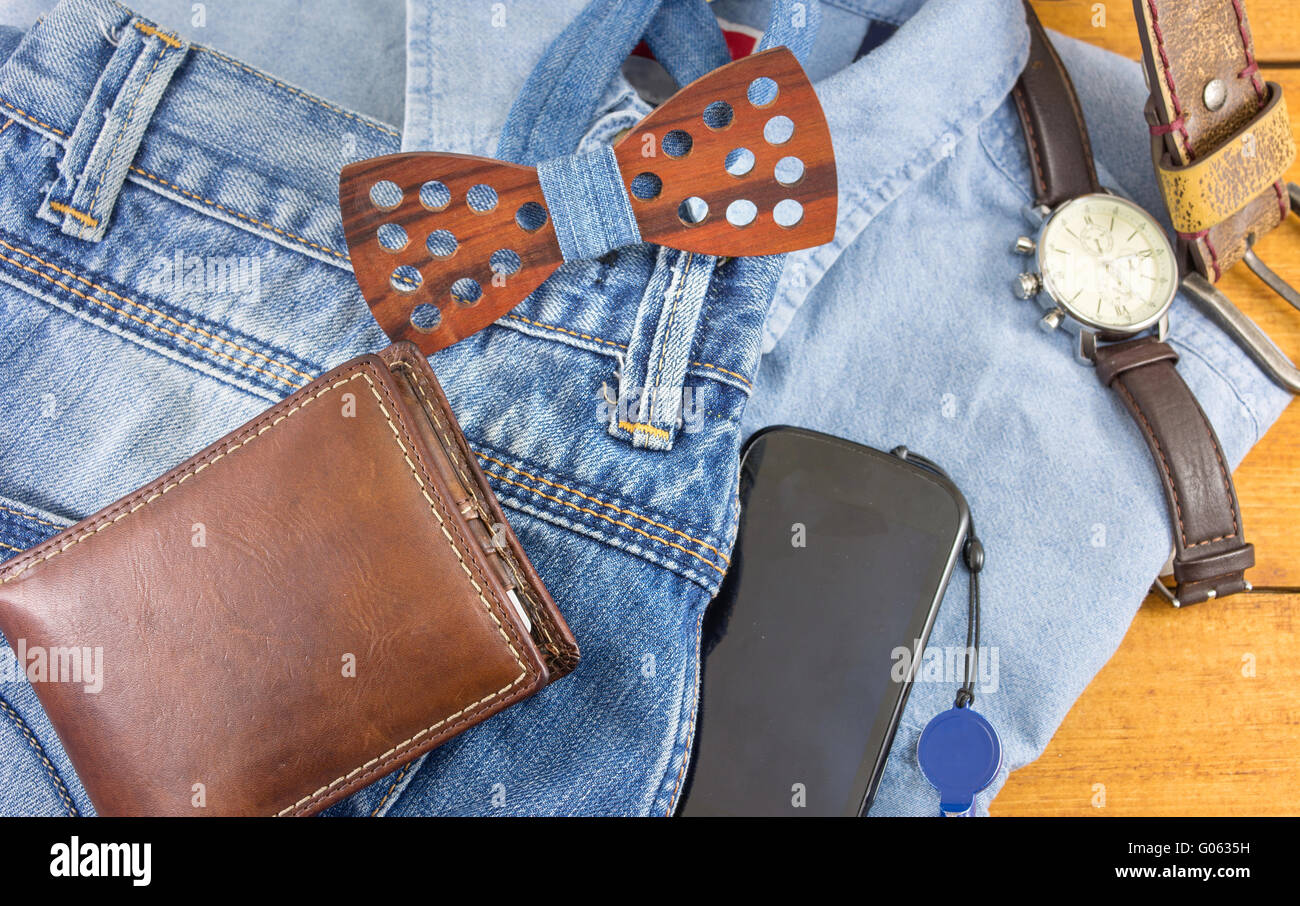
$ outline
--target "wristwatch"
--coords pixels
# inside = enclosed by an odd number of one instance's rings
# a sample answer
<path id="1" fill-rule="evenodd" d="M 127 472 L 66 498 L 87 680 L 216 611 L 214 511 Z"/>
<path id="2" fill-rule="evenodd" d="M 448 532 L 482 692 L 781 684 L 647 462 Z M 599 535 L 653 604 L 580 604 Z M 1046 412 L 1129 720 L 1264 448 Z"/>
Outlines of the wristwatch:
<path id="1" fill-rule="evenodd" d="M 1045 310 L 1039 324 L 1046 330 L 1065 330 L 1076 336 L 1079 361 L 1095 367 L 1102 384 L 1115 390 L 1141 430 L 1161 476 L 1174 527 L 1174 594 L 1165 593 L 1178 607 L 1250 589 L 1243 572 L 1254 564 L 1253 546 L 1244 540 L 1240 510 L 1227 463 L 1212 426 L 1174 366 L 1179 356 L 1164 340 L 1179 277 L 1174 251 L 1159 223 L 1137 204 L 1103 189 L 1096 175 L 1086 125 L 1069 76 L 1032 9 L 1025 3 L 1031 38 L 1029 61 L 1012 93 L 1026 137 L 1034 184 L 1034 215 L 1040 223 L 1036 236 L 1016 239 L 1014 251 L 1033 258 L 1036 267 L 1016 277 L 1014 288 L 1020 297 L 1037 300 Z"/>

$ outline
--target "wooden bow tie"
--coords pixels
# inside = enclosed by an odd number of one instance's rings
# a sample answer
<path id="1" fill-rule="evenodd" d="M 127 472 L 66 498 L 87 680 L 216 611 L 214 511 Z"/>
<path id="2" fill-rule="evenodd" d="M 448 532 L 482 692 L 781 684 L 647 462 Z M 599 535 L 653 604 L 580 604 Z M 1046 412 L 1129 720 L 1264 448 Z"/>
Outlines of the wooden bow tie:
<path id="1" fill-rule="evenodd" d="M 344 229 L 356 279 L 376 319 L 393 340 L 411 340 L 427 354 L 447 346 L 500 318 L 525 298 L 564 261 L 597 257 L 623 245 L 646 241 L 681 250 L 719 256 L 767 255 L 820 245 L 832 239 L 836 223 L 837 183 L 829 130 L 814 90 L 792 52 L 780 46 L 728 64 L 686 86 L 609 148 L 546 162 L 535 168 L 462 154 L 418 152 L 391 155 L 353 163 L 341 170 L 340 195 Z"/>

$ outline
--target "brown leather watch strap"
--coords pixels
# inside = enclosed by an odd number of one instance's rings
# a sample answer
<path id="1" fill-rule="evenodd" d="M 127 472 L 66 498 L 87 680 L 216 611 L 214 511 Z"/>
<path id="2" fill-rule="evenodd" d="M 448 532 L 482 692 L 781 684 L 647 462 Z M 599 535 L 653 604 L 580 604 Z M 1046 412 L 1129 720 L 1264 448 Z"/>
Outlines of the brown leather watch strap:
<path id="1" fill-rule="evenodd" d="M 1240 167 L 1225 167 L 1215 176 L 1221 196 L 1251 199 L 1218 222 L 1190 232 L 1179 232 L 1179 247 L 1188 265 L 1212 281 L 1244 255 L 1252 240 L 1279 225 L 1289 211 L 1287 192 L 1280 176 L 1294 150 L 1288 133 L 1269 139 L 1276 129 L 1255 130 L 1254 123 L 1271 103 L 1280 103 L 1280 87 L 1262 80 L 1242 0 L 1134 0 L 1150 96 L 1146 110 L 1157 168 L 1166 172 L 1202 161 L 1233 141 L 1246 141 L 1252 153 L 1270 161 L 1276 179 L 1255 196 L 1240 191 L 1234 180 L 1252 178 Z M 1165 197 L 1172 212 L 1184 204 L 1182 198 Z M 1255 148 L 1256 131 L 1269 146 Z"/>
<path id="2" fill-rule="evenodd" d="M 1245 541 L 1239 505 L 1224 455 L 1213 428 L 1174 366 L 1179 356 L 1170 346 L 1152 337 L 1144 337 L 1097 348 L 1096 369 L 1102 383 L 1113 388 L 1132 414 L 1149 447 L 1163 482 L 1174 527 L 1175 554 L 1174 561 L 1177 603 L 1186 605 L 1250 589 L 1243 572 L 1254 564 L 1253 546 Z"/>
<path id="3" fill-rule="evenodd" d="M 1094 165 L 1090 142 L 1084 118 L 1067 72 L 1032 8 L 1026 2 L 1025 11 L 1030 33 L 1030 48 L 1028 61 L 1012 92 L 1026 137 L 1034 182 L 1035 204 L 1052 208 L 1071 198 L 1101 191 Z"/>

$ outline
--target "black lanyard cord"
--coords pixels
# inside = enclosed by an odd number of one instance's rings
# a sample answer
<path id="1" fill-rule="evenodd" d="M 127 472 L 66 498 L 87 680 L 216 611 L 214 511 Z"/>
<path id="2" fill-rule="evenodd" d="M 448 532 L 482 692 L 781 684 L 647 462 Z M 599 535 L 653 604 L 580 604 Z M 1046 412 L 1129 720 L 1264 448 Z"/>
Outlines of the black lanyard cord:
<path id="1" fill-rule="evenodd" d="M 970 706 L 975 700 L 974 689 L 978 672 L 978 662 L 980 642 L 980 593 L 979 574 L 984 565 L 984 548 L 975 532 L 973 517 L 969 524 L 967 539 L 963 548 L 963 557 L 969 571 L 969 586 L 967 646 L 965 662 L 965 682 L 957 694 L 955 704 L 958 708 Z"/>
<path id="2" fill-rule="evenodd" d="M 968 619 L 963 684 L 956 695 L 955 707 L 962 708 L 971 706 L 975 699 L 974 689 L 978 672 L 978 662 L 980 639 L 980 597 L 979 574 L 985 565 L 985 554 L 983 546 L 976 533 L 973 515 L 969 519 L 966 539 L 963 545 L 963 560 L 969 571 Z M 951 482 L 950 476 L 939 466 L 927 458 L 912 452 L 905 446 L 900 445 L 892 450 L 892 454 L 905 461 L 911 462 Z"/>

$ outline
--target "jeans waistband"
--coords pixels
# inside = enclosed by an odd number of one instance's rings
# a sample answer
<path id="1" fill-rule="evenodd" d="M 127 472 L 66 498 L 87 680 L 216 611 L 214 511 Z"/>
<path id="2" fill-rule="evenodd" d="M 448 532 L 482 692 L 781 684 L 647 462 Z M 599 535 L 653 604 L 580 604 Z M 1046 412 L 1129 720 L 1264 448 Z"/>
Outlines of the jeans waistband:
<path id="1" fill-rule="evenodd" d="M 64 0 L 31 30 L 0 71 L 0 114 L 45 135 L 62 149 L 67 166 L 88 121 L 129 114 L 140 133 L 136 152 L 126 165 L 123 178 L 167 195 L 198 211 L 254 231 L 334 265 L 348 267 L 337 207 L 337 177 L 347 161 L 396 151 L 400 138 L 396 129 L 347 111 L 206 47 L 187 43 L 111 0 Z M 118 144 L 117 156 L 132 141 L 110 128 L 98 136 L 102 145 Z M 134 80 L 113 72 L 124 64 L 144 74 Z M 151 115 L 147 108 L 153 86 L 164 84 Z M 170 62 L 176 68 L 167 84 L 160 73 Z"/>
<path id="2" fill-rule="evenodd" d="M 399 130 L 337 106 L 203 45 L 191 44 L 111 0 L 63 0 L 25 36 L 0 70 L 0 116 L 47 137 L 69 177 L 30 202 L 34 213 L 60 225 L 68 236 L 93 242 L 112 236 L 111 212 L 84 211 L 77 201 L 104 208 L 105 190 L 78 190 L 78 177 L 92 170 L 95 181 L 116 162 L 124 183 L 157 193 L 199 214 L 212 217 L 342 270 L 351 270 L 337 206 L 338 173 L 347 162 L 399 151 Z M 652 249 L 635 247 L 600 260 L 567 265 L 499 324 L 505 327 L 621 359 L 639 342 L 638 303 L 651 276 Z M 716 269 L 685 359 L 691 376 L 728 383 L 747 392 L 759 358 L 758 334 L 774 280 L 772 264 L 739 258 Z M 169 59 L 175 64 L 168 80 L 159 78 Z M 296 350 L 310 361 L 313 350 Z"/>

